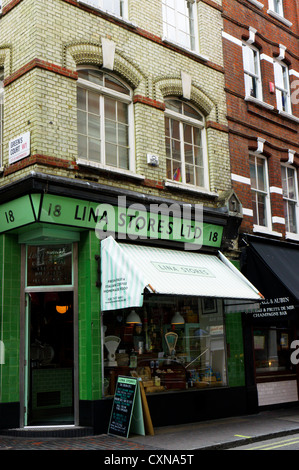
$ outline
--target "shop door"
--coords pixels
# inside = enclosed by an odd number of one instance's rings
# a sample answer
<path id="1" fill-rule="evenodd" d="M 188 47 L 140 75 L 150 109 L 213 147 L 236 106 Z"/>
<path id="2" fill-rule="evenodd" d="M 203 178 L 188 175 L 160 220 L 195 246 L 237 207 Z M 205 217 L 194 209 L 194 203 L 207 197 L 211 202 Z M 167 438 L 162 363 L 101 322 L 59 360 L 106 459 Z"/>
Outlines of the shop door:
<path id="1" fill-rule="evenodd" d="M 25 345 L 26 349 L 25 392 L 25 425 L 30 426 L 74 425 L 74 322 L 73 291 L 58 292 L 33 292 L 27 294 L 26 309 L 26 336 Z"/>

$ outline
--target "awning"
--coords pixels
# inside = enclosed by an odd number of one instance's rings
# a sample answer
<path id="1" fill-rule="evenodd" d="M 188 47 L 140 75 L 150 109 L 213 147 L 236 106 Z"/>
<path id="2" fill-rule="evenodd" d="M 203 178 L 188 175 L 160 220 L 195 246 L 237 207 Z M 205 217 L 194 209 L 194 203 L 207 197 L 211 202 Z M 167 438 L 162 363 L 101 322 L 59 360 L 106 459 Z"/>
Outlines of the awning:
<path id="1" fill-rule="evenodd" d="M 250 246 L 254 251 L 254 255 L 259 257 L 260 260 L 264 265 L 279 281 L 290 294 L 299 302 L 299 248 L 295 246 L 280 245 L 260 242 L 250 242 Z M 267 294 L 267 297 L 272 297 L 276 295 L 273 287 L 273 283 L 271 283 L 268 288 L 265 284 L 265 288 L 272 290 L 272 295 Z M 266 284 L 268 278 L 263 276 L 264 283 Z"/>
<path id="2" fill-rule="evenodd" d="M 101 311 L 113 310 L 123 308 L 143 306 L 144 288 L 150 293 L 171 295 L 210 297 L 226 299 L 248 300 L 253 302 L 260 301 L 262 297 L 254 286 L 242 275 L 224 255 L 219 252 L 219 256 L 195 252 L 179 251 L 154 247 L 117 243 L 111 236 L 101 242 Z"/>

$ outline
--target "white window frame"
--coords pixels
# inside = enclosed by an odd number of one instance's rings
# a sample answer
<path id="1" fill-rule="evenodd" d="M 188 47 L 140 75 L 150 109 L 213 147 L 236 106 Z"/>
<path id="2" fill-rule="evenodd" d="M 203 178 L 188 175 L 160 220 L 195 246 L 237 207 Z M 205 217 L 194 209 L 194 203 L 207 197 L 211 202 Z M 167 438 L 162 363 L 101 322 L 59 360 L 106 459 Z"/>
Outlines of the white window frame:
<path id="1" fill-rule="evenodd" d="M 78 0 L 82 3 L 84 3 L 89 5 L 93 7 L 107 12 L 110 14 L 123 19 L 126 20 L 128 19 L 128 0 Z M 117 12 L 118 6 L 121 11 L 122 8 L 122 12 L 119 13 Z M 109 5 L 108 9 L 107 5 Z"/>
<path id="2" fill-rule="evenodd" d="M 249 98 L 251 97 L 255 98 L 260 101 L 263 101 L 262 90 L 261 70 L 260 61 L 260 54 L 257 48 L 253 46 L 246 43 L 242 43 L 242 48 L 243 64 L 244 72 L 245 94 L 245 98 Z M 256 87 L 256 97 L 252 92 L 248 78 L 255 81 Z M 256 60 L 251 61 L 248 52 L 252 51 L 256 59 Z"/>
<path id="3" fill-rule="evenodd" d="M 258 188 L 254 188 L 252 182 L 251 178 L 251 191 L 255 196 L 255 207 L 252 207 L 253 211 L 257 216 L 257 223 L 253 225 L 255 230 L 258 231 L 272 230 L 271 215 L 270 190 L 269 185 L 268 168 L 268 164 L 267 159 L 263 156 L 259 154 L 250 154 L 250 158 L 255 158 L 255 173 L 256 181 L 258 181 L 257 174 L 257 161 L 259 160 L 263 161 L 263 170 L 264 182 L 265 188 L 263 189 Z M 259 216 L 257 196 L 260 195 L 264 198 L 265 218 L 265 224 L 261 225 L 259 222 Z"/>
<path id="4" fill-rule="evenodd" d="M 79 157 L 79 163 L 89 163 L 93 166 L 101 168 L 105 168 L 125 174 L 127 172 L 135 172 L 135 161 L 134 154 L 135 156 L 134 137 L 134 120 L 132 96 L 132 91 L 129 86 L 118 77 L 113 74 L 110 74 L 103 71 L 103 75 L 109 75 L 116 78 L 120 82 L 130 91 L 129 96 L 96 84 L 88 80 L 79 77 L 77 86 L 84 89 L 94 91 L 99 94 L 100 104 L 100 114 L 101 118 L 100 123 L 101 147 L 101 157 L 100 162 L 87 158 Z M 128 105 L 128 136 L 129 156 L 128 161 L 129 167 L 128 169 L 124 169 L 118 166 L 113 166 L 106 164 L 105 145 L 106 142 L 105 137 L 105 119 L 103 119 L 104 113 L 104 97 L 107 96 L 115 99 Z M 80 66 L 77 70 L 92 70 L 101 71 L 97 67 L 87 66 Z"/>
<path id="5" fill-rule="evenodd" d="M 298 234 L 299 211 L 298 196 L 298 176 L 296 168 L 290 165 L 282 164 L 281 167 L 281 171 L 283 171 L 287 174 L 288 170 L 291 170 L 293 172 L 295 197 L 291 198 L 289 195 L 288 179 L 286 176 L 286 186 L 287 192 L 285 192 L 283 186 L 283 199 L 285 204 L 286 202 L 287 213 L 285 213 L 285 217 L 286 233 L 290 235 Z M 293 204 L 295 207 L 295 219 L 296 231 L 290 231 L 289 221 L 289 204 Z"/>
<path id="6" fill-rule="evenodd" d="M 283 0 L 269 0 L 268 4 L 269 10 L 268 8 L 267 13 L 273 17 L 287 26 L 290 27 L 292 26 L 292 22 L 291 22 L 284 17 Z"/>
<path id="7" fill-rule="evenodd" d="M 202 118 L 202 122 L 185 115 L 169 109 L 165 108 L 165 117 L 179 122 L 180 146 L 180 155 L 181 170 L 182 181 L 178 181 L 173 178 L 171 179 L 167 178 L 166 182 L 181 187 L 185 186 L 191 188 L 209 190 L 209 176 L 208 165 L 207 144 L 207 140 L 205 123 L 205 119 L 203 115 L 193 106 L 192 107 L 188 102 L 188 106 L 191 106 Z M 200 129 L 201 133 L 202 152 L 203 162 L 203 173 L 204 185 L 202 186 L 186 182 L 185 160 L 184 141 L 184 124 L 187 124 L 193 127 Z M 171 99 L 181 101 L 175 97 Z M 197 165 L 193 164 L 193 168 Z M 166 140 L 166 133 L 165 138 Z"/>
<path id="8" fill-rule="evenodd" d="M 284 16 L 283 7 L 283 0 L 270 0 L 269 2 L 270 6 L 269 4 L 270 9 L 271 9 L 276 13 L 282 17 Z"/>
<path id="9" fill-rule="evenodd" d="M 273 62 L 274 69 L 274 73 L 276 96 L 276 101 L 278 110 L 291 115 L 292 111 L 290 91 L 290 87 L 289 72 L 288 66 L 281 60 L 275 59 Z M 283 106 L 283 96 L 285 100 L 285 104 Z M 284 75 L 286 79 L 286 83 L 284 83 Z"/>
<path id="10" fill-rule="evenodd" d="M 197 9 L 197 5 L 196 0 L 162 0 L 163 31 L 163 40 L 173 43 L 183 48 L 187 49 L 196 53 L 199 53 L 199 41 L 198 30 Z M 182 24 L 178 7 L 179 4 L 183 4 L 183 2 L 190 7 L 190 13 L 188 16 L 188 21 L 185 25 L 186 27 L 182 30 L 183 32 L 189 40 L 189 45 L 180 40 L 179 36 L 180 32 L 180 27 Z M 190 30 L 190 22 L 193 21 L 194 35 L 194 44 L 192 44 L 192 33 Z M 174 37 L 168 32 L 171 27 L 174 31 Z M 167 13 L 172 10 L 173 16 L 172 21 L 170 21 L 170 14 Z"/>

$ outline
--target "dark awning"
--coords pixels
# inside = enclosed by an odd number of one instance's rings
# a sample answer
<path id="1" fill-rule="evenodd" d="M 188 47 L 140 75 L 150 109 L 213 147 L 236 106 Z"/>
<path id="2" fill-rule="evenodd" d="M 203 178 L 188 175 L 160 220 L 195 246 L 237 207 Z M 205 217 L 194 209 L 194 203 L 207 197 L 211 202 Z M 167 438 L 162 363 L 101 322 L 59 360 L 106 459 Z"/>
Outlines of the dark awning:
<path id="1" fill-rule="evenodd" d="M 299 247 L 288 245 L 279 246 L 278 244 L 274 244 L 259 242 L 250 242 L 250 246 L 254 249 L 255 255 L 259 256 L 262 261 L 267 267 L 268 269 L 279 281 L 294 298 L 299 302 Z M 272 294 L 275 286 L 272 285 Z M 257 287 L 259 287 L 256 283 Z"/>

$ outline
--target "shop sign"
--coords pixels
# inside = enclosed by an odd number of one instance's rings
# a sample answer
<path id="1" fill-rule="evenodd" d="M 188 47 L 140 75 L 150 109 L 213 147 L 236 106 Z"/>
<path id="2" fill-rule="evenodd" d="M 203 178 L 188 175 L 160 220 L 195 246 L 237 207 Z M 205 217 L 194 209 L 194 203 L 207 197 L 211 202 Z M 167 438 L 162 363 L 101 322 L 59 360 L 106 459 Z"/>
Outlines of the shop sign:
<path id="1" fill-rule="evenodd" d="M 182 242 L 194 245 L 195 249 L 203 246 L 220 247 L 223 233 L 223 227 L 218 225 L 203 223 L 201 218 L 191 220 L 190 216 L 186 218 L 184 210 L 177 216 L 172 214 L 172 209 L 170 205 L 168 214 L 165 205 L 159 213 L 160 206 L 155 205 L 154 210 L 149 211 L 141 204 L 136 204 L 126 207 L 125 198 L 118 198 L 122 200 L 118 206 L 85 201 L 46 194 L 43 198 L 42 207 L 40 215 L 40 222 L 60 224 L 90 229 L 94 229 L 98 238 L 103 239 L 110 235 L 118 234 L 118 238 L 137 240 L 138 239 L 159 239 Z"/>
<path id="2" fill-rule="evenodd" d="M 124 239 L 157 239 L 181 242 L 185 244 L 185 249 L 200 249 L 202 245 L 220 249 L 223 232 L 223 226 L 219 225 L 204 223 L 201 216 L 192 218 L 185 209 L 180 214 L 177 208 L 176 212 L 172 212 L 173 207 L 166 208 L 155 205 L 154 210 L 148 211 L 142 204 L 134 204 L 127 207 L 123 197 L 120 205 L 99 204 L 95 202 L 46 194 L 42 196 L 38 194 L 24 196 L 4 204 L 0 205 L 0 233 L 30 224 L 34 221 L 44 223 L 94 230 L 100 240 L 117 234 L 119 240 Z"/>
<path id="3" fill-rule="evenodd" d="M 292 302 L 290 297 L 280 297 L 268 299 L 260 303 L 260 308 L 254 311 L 253 316 L 254 319 L 279 319 L 286 318 L 289 313 L 293 313 L 295 310 L 295 306 Z"/>
<path id="4" fill-rule="evenodd" d="M 29 131 L 9 141 L 9 164 L 15 163 L 15 162 L 20 160 L 30 155 L 30 133 Z"/>
<path id="5" fill-rule="evenodd" d="M 2 232 L 10 230 L 26 225 L 35 221 L 35 218 L 31 202 L 30 196 L 26 195 L 18 199 L 0 205 L 0 232 Z"/>

